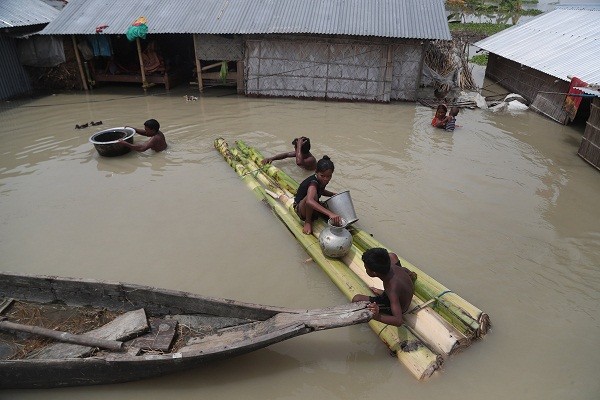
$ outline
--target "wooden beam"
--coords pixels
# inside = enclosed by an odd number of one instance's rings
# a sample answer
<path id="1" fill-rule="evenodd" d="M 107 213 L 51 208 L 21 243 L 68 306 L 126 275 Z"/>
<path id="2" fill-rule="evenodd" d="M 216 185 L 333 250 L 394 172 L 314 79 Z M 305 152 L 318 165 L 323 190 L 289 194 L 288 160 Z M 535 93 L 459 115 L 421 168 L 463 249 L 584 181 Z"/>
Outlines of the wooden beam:
<path id="1" fill-rule="evenodd" d="M 198 54 L 199 40 L 198 35 L 194 33 L 193 37 L 194 43 L 194 49 L 195 59 L 197 74 L 198 88 L 200 93 L 204 92 L 203 91 L 202 76 L 202 72 L 200 60 L 200 55 Z"/>
<path id="2" fill-rule="evenodd" d="M 75 35 L 72 35 L 72 40 L 79 70 L 82 83 L 84 90 L 88 91 L 89 89 L 87 83 L 87 81 L 85 77 L 82 64 L 81 59 L 77 45 L 77 41 L 76 40 Z"/>

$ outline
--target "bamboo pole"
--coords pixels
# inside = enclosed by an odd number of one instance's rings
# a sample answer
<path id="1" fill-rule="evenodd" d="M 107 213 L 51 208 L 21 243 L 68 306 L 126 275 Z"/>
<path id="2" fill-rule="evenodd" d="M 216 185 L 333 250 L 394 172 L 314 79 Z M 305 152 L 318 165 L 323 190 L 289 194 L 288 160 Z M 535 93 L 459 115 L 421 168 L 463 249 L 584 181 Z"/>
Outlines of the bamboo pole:
<path id="1" fill-rule="evenodd" d="M 254 176 L 251 169 L 241 165 L 242 159 L 234 160 L 234 152 L 229 150 L 225 141 L 221 138 L 215 140 L 215 146 L 231 166 L 236 165 L 235 169 L 245 182 L 253 182 L 253 190 L 260 192 L 276 214 L 287 226 L 307 252 L 346 296 L 350 299 L 357 293 L 369 294 L 371 290 L 355 274 L 351 273 L 343 262 L 325 257 L 320 248 L 317 238 L 312 235 L 305 235 L 293 214 L 277 200 L 268 195 Z M 406 327 L 393 327 L 371 320 L 369 325 L 396 355 L 400 362 L 404 364 L 417 379 L 423 379 L 430 376 L 441 366 L 443 359 L 438 355 L 434 353 L 426 346 Z"/>
<path id="2" fill-rule="evenodd" d="M 470 339 L 477 338 L 487 333 L 490 325 L 489 316 L 485 313 L 453 292 L 407 261 L 399 257 L 403 266 L 415 272 L 419 277 L 415 283 L 415 294 L 425 301 L 436 299 L 432 307 L 449 322 Z M 270 165 L 261 167 L 261 170 L 273 178 L 283 187 L 289 190 L 292 195 L 296 193 L 298 183 L 292 178 L 276 167 Z M 364 250 L 373 247 L 388 248 L 374 239 L 367 233 L 353 226 L 351 230 L 353 237 L 353 241 L 356 245 Z M 258 165 L 263 158 L 262 154 L 255 149 L 246 145 L 241 141 L 236 141 L 237 147 Z"/>
<path id="3" fill-rule="evenodd" d="M 146 79 L 144 66 L 143 61 L 141 45 L 140 39 L 136 37 L 136 43 L 138 55 L 141 74 L 142 80 L 142 87 L 145 89 L 149 87 L 148 83 Z"/>

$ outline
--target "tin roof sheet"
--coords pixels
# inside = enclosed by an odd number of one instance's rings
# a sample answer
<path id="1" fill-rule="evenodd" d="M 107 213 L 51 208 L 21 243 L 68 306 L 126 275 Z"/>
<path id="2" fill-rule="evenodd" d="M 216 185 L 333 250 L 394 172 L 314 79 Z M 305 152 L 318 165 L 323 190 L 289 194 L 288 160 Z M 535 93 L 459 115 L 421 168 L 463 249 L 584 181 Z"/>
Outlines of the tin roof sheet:
<path id="1" fill-rule="evenodd" d="M 589 84 L 600 85 L 600 62 L 598 62 L 600 54 L 600 6 L 587 6 L 562 7 L 541 15 L 527 23 L 509 28 L 474 44 L 477 47 L 563 80 L 570 81 L 569 76 L 575 76 Z"/>
<path id="2" fill-rule="evenodd" d="M 0 29 L 5 28 L 28 26 L 42 24 L 46 24 L 56 18 L 59 14 L 58 10 L 40 0 L 0 0 Z"/>
<path id="3" fill-rule="evenodd" d="M 228 0 L 71 0 L 58 17 L 43 30 L 40 34 L 95 34 L 96 26 L 107 25 L 102 34 L 123 34 L 137 17 L 144 16 L 148 21 L 148 33 L 249 34 L 283 34 L 294 33 L 375 36 L 379 37 L 451 40 L 443 0 Z"/>

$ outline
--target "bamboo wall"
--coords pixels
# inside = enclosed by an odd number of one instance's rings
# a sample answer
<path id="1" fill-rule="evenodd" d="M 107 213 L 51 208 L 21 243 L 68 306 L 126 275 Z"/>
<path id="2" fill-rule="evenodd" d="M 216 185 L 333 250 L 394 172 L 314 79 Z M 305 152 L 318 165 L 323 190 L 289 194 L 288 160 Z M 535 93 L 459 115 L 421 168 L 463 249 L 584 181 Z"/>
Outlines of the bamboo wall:
<path id="1" fill-rule="evenodd" d="M 246 39 L 245 66 L 246 94 L 260 96 L 312 98 L 388 102 L 392 99 L 415 100 L 419 82 L 423 51 L 419 43 L 385 43 L 377 39 L 371 40 L 294 37 L 273 38 L 269 37 Z"/>
<path id="2" fill-rule="evenodd" d="M 546 74 L 502 57 L 490 52 L 487 68 L 486 66 L 486 76 L 503 87 L 512 92 L 519 94 L 529 101 L 532 109 L 562 124 L 568 124 L 568 116 L 563 107 L 566 95 L 569 89 L 569 82 Z M 542 92 L 553 92 L 551 93 L 540 93 Z"/>
<path id="3" fill-rule="evenodd" d="M 580 147 L 577 154 L 586 161 L 600 170 L 600 97 L 595 97 L 592 102 L 591 106 L 590 115 L 588 119 Z"/>
<path id="4" fill-rule="evenodd" d="M 235 61 L 243 59 L 243 38 L 237 35 L 230 38 L 223 37 L 216 35 L 206 35 L 197 35 L 197 39 L 195 42 L 195 54 L 202 60 L 224 60 Z"/>

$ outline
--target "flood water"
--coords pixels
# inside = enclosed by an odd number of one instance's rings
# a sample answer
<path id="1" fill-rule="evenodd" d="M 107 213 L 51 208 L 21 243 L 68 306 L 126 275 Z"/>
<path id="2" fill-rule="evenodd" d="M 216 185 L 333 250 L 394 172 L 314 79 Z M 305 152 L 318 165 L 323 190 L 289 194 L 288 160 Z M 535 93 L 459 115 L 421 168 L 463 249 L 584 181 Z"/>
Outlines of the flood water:
<path id="1" fill-rule="evenodd" d="M 315 156 L 329 155 L 337 166 L 329 188 L 334 191 L 350 190 L 359 219 L 358 226 L 491 316 L 492 328 L 486 337 L 446 361 L 442 370 L 425 382 L 418 381 L 394 358 L 367 325 L 347 327 L 298 337 L 249 354 L 169 376 L 126 384 L 64 389 L 0 392 L 0 399 L 235 399 L 440 399 L 599 399 L 600 392 L 598 376 L 600 324 L 599 300 L 600 278 L 600 173 L 576 155 L 583 129 L 563 126 L 530 111 L 515 115 L 462 109 L 454 134 L 431 128 L 432 109 L 414 103 L 372 104 L 248 98 L 215 88 L 197 101 L 185 101 L 184 96 L 197 94 L 192 88 L 178 87 L 167 94 L 160 88 L 151 88 L 146 96 L 138 87 L 114 86 L 86 94 L 75 92 L 4 103 L 0 107 L 0 266 L 5 271 L 91 278 L 137 283 L 257 303 L 303 308 L 325 307 L 348 301 L 270 211 L 256 199 L 213 147 L 213 139 L 242 140 L 268 155 L 291 150 L 291 139 L 303 134 L 311 139 Z M 130 125 L 141 127 L 146 119 L 157 118 L 170 146 L 164 153 L 132 153 L 116 158 L 101 158 L 87 139 L 100 128 Z M 300 181 L 307 174 L 288 159 L 275 164 Z M 74 125 L 101 120 L 104 125 L 77 130 Z"/>

